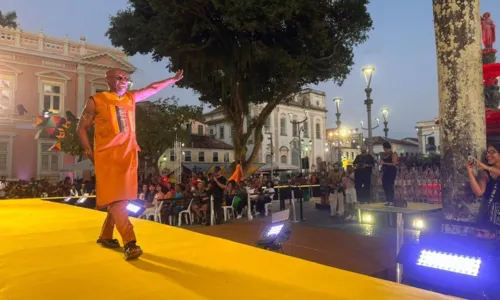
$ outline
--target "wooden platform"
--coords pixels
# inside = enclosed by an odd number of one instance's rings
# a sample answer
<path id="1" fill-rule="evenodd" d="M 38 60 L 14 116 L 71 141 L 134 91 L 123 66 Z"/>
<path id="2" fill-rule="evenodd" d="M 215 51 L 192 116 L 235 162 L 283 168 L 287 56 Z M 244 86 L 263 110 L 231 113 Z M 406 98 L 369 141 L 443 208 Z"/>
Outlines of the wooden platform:
<path id="1" fill-rule="evenodd" d="M 267 299 L 313 299 L 317 300 L 328 299 L 385 299 L 453 299 L 442 295 L 328 267 L 292 257 L 189 231 L 144 220 L 132 219 L 139 241 L 145 252 L 140 260 L 125 262 L 122 253 L 99 247 L 95 242 L 105 216 L 104 212 L 37 200 L 0 200 L 0 300 L 53 299 L 119 299 L 123 300 L 142 299 L 211 299 L 215 300 L 234 299 L 250 300 Z M 362 257 L 365 253 L 350 253 L 355 257 Z M 344 245 L 332 241 L 340 250 Z M 330 255 L 336 256 L 335 249 Z"/>

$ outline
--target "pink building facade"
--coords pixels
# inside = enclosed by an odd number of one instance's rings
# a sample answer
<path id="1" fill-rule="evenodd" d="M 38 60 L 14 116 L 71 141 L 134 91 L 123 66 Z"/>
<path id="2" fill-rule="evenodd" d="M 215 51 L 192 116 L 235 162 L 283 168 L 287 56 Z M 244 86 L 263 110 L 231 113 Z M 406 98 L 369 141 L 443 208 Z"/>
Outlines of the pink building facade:
<path id="1" fill-rule="evenodd" d="M 107 90 L 105 79 L 105 70 L 112 68 L 121 68 L 131 73 L 136 70 L 128 61 L 127 55 L 117 49 L 87 44 L 83 36 L 78 43 L 67 38 L 54 38 L 46 36 L 43 32 L 37 33 L 28 33 L 18 29 L 0 27 L 0 175 L 12 179 L 48 178 L 55 179 L 64 176 L 59 170 L 74 163 L 74 158 L 63 153 L 48 150 L 57 140 L 34 138 L 38 130 L 34 124 L 34 119 L 44 111 L 49 111 L 53 115 L 64 116 L 68 110 L 79 116 L 86 100 L 97 91 Z"/>

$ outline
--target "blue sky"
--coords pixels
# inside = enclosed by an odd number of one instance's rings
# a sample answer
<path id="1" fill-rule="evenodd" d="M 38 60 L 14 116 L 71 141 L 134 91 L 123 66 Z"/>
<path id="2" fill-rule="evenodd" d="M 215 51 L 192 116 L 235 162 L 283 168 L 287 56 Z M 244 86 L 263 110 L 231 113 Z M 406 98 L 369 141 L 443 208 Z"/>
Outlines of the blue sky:
<path id="1" fill-rule="evenodd" d="M 332 99 L 337 96 L 343 97 L 341 121 L 347 126 L 358 127 L 361 120 L 366 121 L 366 110 L 364 104 L 364 79 L 361 73 L 361 68 L 366 65 L 374 65 L 376 69 L 372 82 L 374 104 L 373 113 L 380 117 L 380 110 L 388 107 L 391 111 L 389 117 L 389 137 L 400 138 L 416 135 L 414 129 L 416 121 L 433 119 L 438 113 L 437 73 L 432 8 L 431 0 L 372 0 L 369 8 L 374 24 L 369 40 L 355 50 L 355 64 L 351 73 L 341 87 L 329 81 L 312 87 L 326 92 L 328 102 L 327 127 L 335 127 L 334 107 Z M 82 35 L 86 36 L 88 42 L 93 44 L 110 45 L 109 41 L 104 35 L 109 25 L 109 17 L 127 6 L 127 0 L 100 1 L 96 0 L 75 1 L 61 0 L 3 0 L 0 9 L 4 11 L 16 10 L 22 30 L 37 31 L 41 29 L 50 36 L 62 37 L 67 33 L 72 40 L 78 40 Z M 171 76 L 165 68 L 166 63 L 155 63 L 147 56 L 135 56 L 130 60 L 138 69 L 134 77 L 135 87 L 141 87 L 150 82 L 155 81 Z M 175 95 L 185 104 L 199 104 L 198 98 L 191 91 L 172 87 L 163 92 L 161 96 Z M 497 0 L 481 0 L 481 12 L 491 12 L 492 18 L 500 23 L 500 7 Z M 383 135 L 382 128 L 378 128 L 374 134 Z"/>

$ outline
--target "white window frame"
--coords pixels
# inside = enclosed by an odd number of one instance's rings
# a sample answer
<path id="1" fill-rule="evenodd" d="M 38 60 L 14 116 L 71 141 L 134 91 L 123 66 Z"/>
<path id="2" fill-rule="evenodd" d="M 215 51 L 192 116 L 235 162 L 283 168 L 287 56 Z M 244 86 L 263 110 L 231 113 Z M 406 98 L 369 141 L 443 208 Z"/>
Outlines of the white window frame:
<path id="1" fill-rule="evenodd" d="M 42 170 L 42 155 L 45 153 L 42 153 L 42 145 L 47 144 L 48 144 L 52 145 L 56 143 L 56 141 L 52 139 L 38 139 L 37 163 L 37 176 L 39 179 L 44 177 L 49 176 L 59 175 L 59 170 L 62 169 L 64 161 L 64 153 L 60 152 L 51 152 L 50 156 L 51 155 L 57 155 L 58 163 L 58 170 L 52 171 L 46 171 Z M 49 169 L 51 164 L 49 160 Z"/>
<path id="2" fill-rule="evenodd" d="M 16 134 L 8 132 L 4 132 L 0 133 L 0 142 L 7 142 L 7 167 L 5 171 L 4 170 L 0 170 L 0 176 L 5 176 L 9 179 L 13 178 L 12 177 L 13 154 L 13 139 L 16 135 Z"/>
<path id="3" fill-rule="evenodd" d="M 64 107 L 65 98 L 66 90 L 66 84 L 65 82 L 57 81 L 46 80 L 42 79 L 43 80 L 40 80 L 39 88 L 40 100 L 39 110 L 41 113 L 44 109 L 44 98 L 45 94 L 44 89 L 44 85 L 46 85 L 59 86 L 60 88 L 59 101 L 60 101 L 59 105 L 59 109 L 58 111 L 50 110 L 51 113 L 55 115 L 64 115 L 65 110 Z"/>
<path id="4" fill-rule="evenodd" d="M 0 80 L 3 79 L 11 81 L 11 85 L 10 90 L 11 94 L 10 97 L 10 101 L 8 105 L 4 107 L 0 107 L 0 110 L 4 109 L 10 111 L 14 109 L 15 105 L 15 95 L 16 91 L 17 75 L 15 74 L 9 74 L 9 72 L 4 72 L 0 71 Z"/>
<path id="5" fill-rule="evenodd" d="M 219 153 L 215 151 L 213 152 L 212 153 L 212 162 L 217 162 L 221 161 L 219 159 Z"/>
<path id="6" fill-rule="evenodd" d="M 191 162 L 192 160 L 192 152 L 189 150 L 185 151 L 184 152 L 184 161 L 187 162 Z"/>
<path id="7" fill-rule="evenodd" d="M 225 139 L 225 126 L 219 126 L 218 129 L 218 135 L 219 139 L 223 139 L 221 140 Z"/>

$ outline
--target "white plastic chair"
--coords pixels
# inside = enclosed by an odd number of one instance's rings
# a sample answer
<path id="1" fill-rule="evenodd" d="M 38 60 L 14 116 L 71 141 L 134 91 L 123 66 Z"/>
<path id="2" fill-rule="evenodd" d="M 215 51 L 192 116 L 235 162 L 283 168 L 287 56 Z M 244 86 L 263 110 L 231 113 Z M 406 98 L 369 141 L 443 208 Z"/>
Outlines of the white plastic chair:
<path id="1" fill-rule="evenodd" d="M 191 206 L 194 199 L 193 197 L 190 201 L 188 206 L 187 209 L 180 212 L 179 211 L 178 218 L 178 226 L 180 227 L 182 224 L 182 217 L 184 214 L 185 218 L 186 224 L 192 224 L 194 221 L 194 216 L 191 211 Z"/>
<path id="2" fill-rule="evenodd" d="M 222 206 L 223 211 L 224 215 L 224 219 L 225 223 L 229 218 L 227 217 L 233 218 L 234 220 L 235 216 L 235 210 L 233 206 L 232 205 L 230 206 Z M 234 201 L 234 196 L 233 199 Z M 229 214 L 230 212 L 230 216 Z"/>

